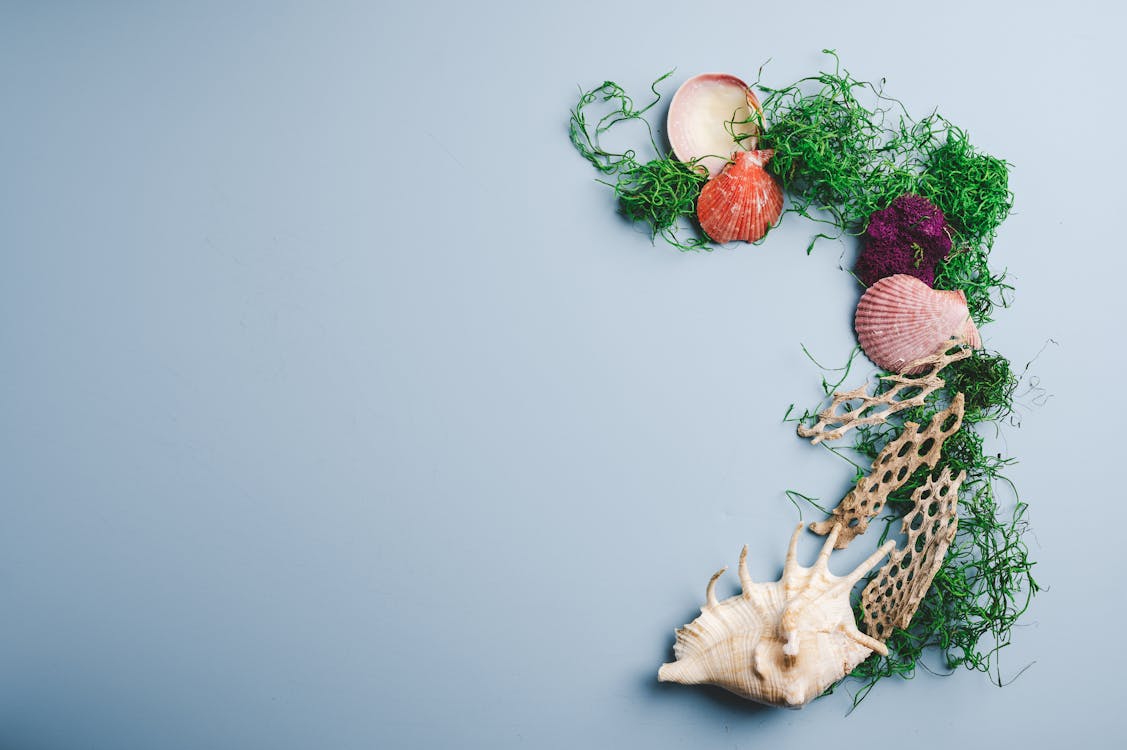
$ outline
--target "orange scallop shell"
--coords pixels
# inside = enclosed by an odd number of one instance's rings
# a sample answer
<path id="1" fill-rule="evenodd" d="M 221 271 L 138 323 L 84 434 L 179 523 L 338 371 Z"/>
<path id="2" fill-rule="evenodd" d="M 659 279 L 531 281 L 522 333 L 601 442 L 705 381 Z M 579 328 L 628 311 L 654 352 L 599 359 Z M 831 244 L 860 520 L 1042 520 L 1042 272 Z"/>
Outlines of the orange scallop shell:
<path id="1" fill-rule="evenodd" d="M 906 369 L 909 363 L 942 351 L 951 345 L 951 338 L 959 338 L 974 348 L 982 348 L 981 338 L 969 314 L 965 294 L 961 291 L 935 290 L 913 276 L 898 274 L 878 280 L 862 296 L 857 306 L 855 317 L 855 328 L 861 348 L 874 363 L 888 371 L 913 375 L 926 368 L 920 367 Z"/>
<path id="2" fill-rule="evenodd" d="M 774 155 L 774 149 L 737 152 L 734 162 L 705 184 L 697 201 L 697 215 L 702 229 L 714 242 L 723 244 L 737 239 L 752 242 L 758 241 L 779 218 L 782 212 L 783 196 L 780 186 L 764 167 Z"/>

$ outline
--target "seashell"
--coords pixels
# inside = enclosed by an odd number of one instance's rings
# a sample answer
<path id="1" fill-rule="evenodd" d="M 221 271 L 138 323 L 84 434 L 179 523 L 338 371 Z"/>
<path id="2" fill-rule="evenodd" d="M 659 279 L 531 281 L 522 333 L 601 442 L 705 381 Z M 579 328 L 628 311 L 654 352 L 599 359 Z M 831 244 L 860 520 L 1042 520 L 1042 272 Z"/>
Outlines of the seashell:
<path id="1" fill-rule="evenodd" d="M 689 78 L 678 90 L 671 101 L 667 121 L 667 133 L 675 155 L 683 162 L 695 161 L 708 170 L 710 179 L 719 174 L 736 151 L 756 148 L 758 127 L 754 114 L 761 113 L 761 106 L 751 89 L 741 80 L 728 74 L 708 73 Z M 738 140 L 735 136 L 745 136 Z"/>
<path id="2" fill-rule="evenodd" d="M 774 155 L 773 149 L 737 152 L 734 162 L 716 177 L 705 184 L 697 201 L 697 216 L 703 231 L 715 242 L 723 244 L 737 239 L 752 242 L 758 241 L 779 218 L 782 212 L 783 196 L 780 186 L 764 167 Z"/>
<path id="3" fill-rule="evenodd" d="M 859 301 L 855 315 L 855 328 L 861 348 L 874 363 L 891 372 L 915 375 L 927 368 L 915 361 L 946 350 L 953 344 L 952 338 L 958 339 L 973 348 L 982 348 L 981 338 L 969 314 L 965 294 L 961 291 L 934 290 L 915 277 L 898 273 L 879 280 L 866 290 Z"/>
<path id="4" fill-rule="evenodd" d="M 714 585 L 726 568 L 713 575 L 706 588 L 706 602 L 699 617 L 676 632 L 675 661 L 661 666 L 658 681 L 715 685 L 753 701 L 778 707 L 799 708 L 818 696 L 874 652 L 887 655 L 886 645 L 858 630 L 850 603 L 850 590 L 896 545 L 890 540 L 848 575 L 839 578 L 828 571 L 828 563 L 838 532 L 832 530 L 813 566 L 807 569 L 796 562 L 796 546 L 803 527 L 799 524 L 791 539 L 781 579 L 777 582 L 753 583 L 747 569 L 747 546 L 741 552 L 738 569 L 743 593 L 718 603 Z"/>

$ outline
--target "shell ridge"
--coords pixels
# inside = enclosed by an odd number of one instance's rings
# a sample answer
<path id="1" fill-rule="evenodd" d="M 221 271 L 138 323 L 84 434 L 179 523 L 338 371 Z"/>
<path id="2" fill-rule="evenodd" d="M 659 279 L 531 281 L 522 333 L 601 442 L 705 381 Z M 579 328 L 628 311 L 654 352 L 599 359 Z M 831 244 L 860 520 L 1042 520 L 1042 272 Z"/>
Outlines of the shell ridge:
<path id="1" fill-rule="evenodd" d="M 736 153 L 734 161 L 730 163 L 716 176 L 704 185 L 697 203 L 697 216 L 702 229 L 708 237 L 721 244 L 736 240 L 754 242 L 763 237 L 770 226 L 777 221 L 781 213 L 782 200 L 781 187 L 762 167 L 771 158 L 758 151 L 741 151 Z"/>
<path id="2" fill-rule="evenodd" d="M 967 307 L 964 295 L 931 288 L 915 277 L 903 273 L 880 279 L 867 289 L 858 302 L 854 318 L 854 326 L 862 349 L 875 364 L 889 371 L 904 374 L 918 374 L 928 367 L 916 361 L 945 351 L 959 339 L 976 348 L 981 347 L 981 341 Z"/>

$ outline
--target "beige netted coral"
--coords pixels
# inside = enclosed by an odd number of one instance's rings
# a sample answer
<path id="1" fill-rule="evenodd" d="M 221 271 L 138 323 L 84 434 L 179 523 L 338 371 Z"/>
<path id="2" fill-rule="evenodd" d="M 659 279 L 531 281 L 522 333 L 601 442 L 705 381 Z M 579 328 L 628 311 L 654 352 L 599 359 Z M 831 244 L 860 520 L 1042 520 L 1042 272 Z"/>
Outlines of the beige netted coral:
<path id="1" fill-rule="evenodd" d="M 959 392 L 948 408 L 936 414 L 925 429 L 913 422 L 906 422 L 900 436 L 885 447 L 874 461 L 869 475 L 858 480 L 856 485 L 833 510 L 829 519 L 809 525 L 812 531 L 825 536 L 836 526 L 841 526 L 835 546 L 839 549 L 845 548 L 857 536 L 864 533 L 870 520 L 880 512 L 889 494 L 903 485 L 918 468 L 925 465 L 934 470 L 944 441 L 961 427 L 964 410 L 964 396 Z"/>
<path id="2" fill-rule="evenodd" d="M 812 427 L 798 425 L 797 432 L 801 437 L 812 438 L 811 443 L 816 444 L 824 440 L 837 440 L 854 428 L 883 422 L 891 415 L 905 409 L 923 405 L 927 396 L 943 386 L 944 382 L 937 374 L 950 363 L 971 357 L 972 349 L 960 345 L 953 349 L 916 360 L 905 369 L 909 371 L 922 367 L 928 368 L 918 375 L 891 374 L 880 377 L 880 381 L 893 385 L 881 394 L 871 395 L 867 393 L 869 382 L 848 392 L 834 392 L 832 404 L 818 413 L 818 422 Z M 910 397 L 903 397 L 906 391 L 914 392 Z"/>
<path id="3" fill-rule="evenodd" d="M 890 637 L 894 629 L 907 627 L 940 568 L 957 530 L 958 489 L 966 476 L 965 471 L 952 478 L 949 468 L 944 468 L 938 477 L 931 477 L 912 494 L 913 508 L 902 520 L 902 530 L 907 536 L 906 544 L 892 552 L 889 559 L 862 592 L 863 622 L 865 632 L 882 641 Z"/>

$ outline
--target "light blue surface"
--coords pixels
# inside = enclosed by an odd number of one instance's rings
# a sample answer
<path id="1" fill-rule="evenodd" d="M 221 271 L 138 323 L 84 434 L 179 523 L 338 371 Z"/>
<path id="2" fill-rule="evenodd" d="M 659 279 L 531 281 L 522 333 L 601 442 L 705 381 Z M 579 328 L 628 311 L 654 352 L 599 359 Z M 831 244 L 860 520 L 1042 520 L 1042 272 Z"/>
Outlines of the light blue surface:
<path id="1" fill-rule="evenodd" d="M 1123 364 L 1122 121 L 1117 30 L 1125 19 L 1093 2 L 1014 13 L 956 1 L 937 6 L 819 3 L 786 8 L 712 3 L 432 4 L 5 3 L 0 11 L 0 501 L 0 745 L 6 748 L 714 748 L 858 746 L 876 731 L 920 747 L 1114 746 L 1122 700 L 1121 465 L 1113 416 Z M 800 441 L 779 421 L 788 404 L 815 401 L 819 377 L 799 348 L 839 363 L 852 347 L 850 250 L 830 243 L 802 254 L 814 226 L 790 216 L 765 246 L 686 256 L 649 241 L 614 216 L 610 194 L 566 141 L 566 117 L 579 89 L 612 77 L 640 94 L 659 72 L 721 70 L 751 78 L 768 57 L 764 82 L 785 83 L 825 65 L 820 48 L 833 46 L 859 78 L 880 79 L 916 113 L 937 105 L 983 148 L 1011 160 L 1018 211 L 1004 226 L 994 258 L 1011 269 L 1017 302 L 985 331 L 988 343 L 1021 365 L 1054 340 L 1028 371 L 1053 397 L 1039 409 L 1027 393 L 1021 429 L 1007 430 L 998 448 L 1022 460 L 1011 473 L 1031 507 L 1038 578 L 1047 585 L 1001 660 L 1003 677 L 1035 665 L 1002 691 L 977 673 L 885 683 L 848 719 L 845 691 L 797 713 L 761 709 L 709 690 L 657 685 L 656 667 L 670 657 L 673 629 L 694 616 L 708 576 L 750 543 L 756 577 L 776 576 L 796 513 L 782 493 L 791 487 L 834 501 L 850 485 L 850 468 Z M 835 565 L 840 573 L 866 552 L 852 547 Z"/>

